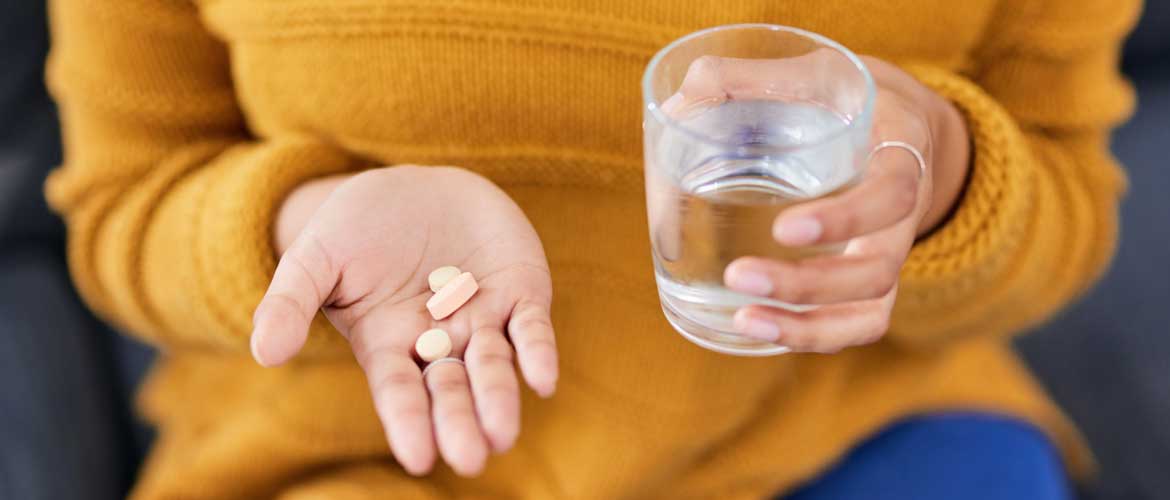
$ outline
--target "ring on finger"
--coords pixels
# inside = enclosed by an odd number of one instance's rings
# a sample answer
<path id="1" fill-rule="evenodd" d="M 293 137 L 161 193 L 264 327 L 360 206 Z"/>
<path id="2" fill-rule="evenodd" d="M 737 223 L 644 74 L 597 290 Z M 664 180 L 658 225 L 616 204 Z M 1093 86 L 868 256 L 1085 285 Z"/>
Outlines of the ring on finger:
<path id="1" fill-rule="evenodd" d="M 912 154 L 917 162 L 919 169 L 919 179 L 925 176 L 927 167 L 925 159 L 922 153 L 914 146 L 906 142 L 900 141 L 883 141 L 876 145 L 869 154 L 869 159 L 871 159 L 880 151 L 887 148 L 897 148 L 902 149 Z"/>
<path id="2" fill-rule="evenodd" d="M 465 366 L 465 362 L 461 359 L 453 357 L 444 357 L 431 362 L 426 365 L 422 372 L 422 378 L 425 380 L 428 372 L 434 367 L 441 364 L 452 363 L 456 363 L 462 366 Z"/>

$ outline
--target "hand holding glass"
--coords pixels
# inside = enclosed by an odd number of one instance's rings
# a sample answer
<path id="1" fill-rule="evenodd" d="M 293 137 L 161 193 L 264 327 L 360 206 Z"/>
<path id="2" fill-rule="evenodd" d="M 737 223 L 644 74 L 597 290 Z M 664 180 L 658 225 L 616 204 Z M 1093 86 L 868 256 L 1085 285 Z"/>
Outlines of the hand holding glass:
<path id="1" fill-rule="evenodd" d="M 667 46 L 653 58 L 643 79 L 647 201 L 656 275 L 664 313 L 673 326 L 688 339 L 704 347 L 729 354 L 764 355 L 784 353 L 788 348 L 737 334 L 731 323 L 737 309 L 754 303 L 798 311 L 812 307 L 738 293 L 723 286 L 724 271 L 733 260 L 747 255 L 785 261 L 844 252 L 844 244 L 803 247 L 783 247 L 772 238 L 773 223 L 780 212 L 793 205 L 845 191 L 860 179 L 870 153 L 870 133 L 875 95 L 874 81 L 859 58 L 840 45 L 824 37 L 798 29 L 768 25 L 739 25 L 714 28 L 691 34 Z"/>

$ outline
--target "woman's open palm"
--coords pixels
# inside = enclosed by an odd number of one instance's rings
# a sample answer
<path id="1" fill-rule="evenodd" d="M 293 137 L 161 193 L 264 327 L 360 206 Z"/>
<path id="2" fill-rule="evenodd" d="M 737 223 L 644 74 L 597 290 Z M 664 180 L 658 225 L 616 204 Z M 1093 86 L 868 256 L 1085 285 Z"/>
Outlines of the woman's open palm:
<path id="1" fill-rule="evenodd" d="M 341 183 L 320 207 L 281 258 L 268 292 L 254 314 L 253 354 L 261 364 L 274 365 L 288 361 L 303 347 L 311 320 L 319 309 L 348 340 L 369 381 L 374 403 L 394 455 L 407 471 L 417 475 L 429 472 L 438 451 L 458 474 L 473 475 L 482 469 L 490 450 L 500 452 L 510 448 L 519 433 L 519 386 L 513 367 L 513 351 L 528 385 L 544 397 L 553 394 L 557 377 L 557 360 L 550 318 L 551 282 L 543 247 L 525 215 L 505 193 L 483 177 L 455 168 L 401 166 L 368 171 Z M 452 264 L 476 277 L 481 288 L 471 300 L 449 317 L 435 322 L 424 305 L 432 295 L 426 278 L 433 269 Z M 467 362 L 437 364 L 424 377 L 413 344 L 421 332 L 436 327 L 447 331 L 453 342 L 452 356 Z"/>

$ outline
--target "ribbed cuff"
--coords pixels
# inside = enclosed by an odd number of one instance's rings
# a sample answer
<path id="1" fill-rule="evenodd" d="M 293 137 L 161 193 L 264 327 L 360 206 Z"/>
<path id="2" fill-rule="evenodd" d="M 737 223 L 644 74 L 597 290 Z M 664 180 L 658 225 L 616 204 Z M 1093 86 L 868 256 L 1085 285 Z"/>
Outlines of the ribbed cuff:
<path id="1" fill-rule="evenodd" d="M 253 311 L 268 287 L 278 260 L 272 241 L 272 228 L 282 202 L 296 187 L 312 179 L 359 169 L 361 163 L 337 148 L 311 138 L 291 138 L 241 146 L 226 153 L 215 162 L 231 162 L 205 194 L 197 235 L 196 264 L 203 279 L 203 294 L 222 324 L 229 326 L 230 344 L 247 349 Z M 345 343 L 323 316 L 317 315 L 303 353 L 310 356 L 321 351 L 341 351 Z"/>
<path id="2" fill-rule="evenodd" d="M 893 339 L 914 344 L 930 344 L 949 337 L 953 326 L 965 322 L 955 316 L 979 307 L 970 307 L 1011 266 L 1029 219 L 1033 190 L 1034 165 L 1020 129 L 1012 117 L 993 99 L 974 83 L 949 71 L 929 66 L 910 66 L 904 68 L 924 84 L 954 103 L 966 120 L 972 147 L 971 163 L 965 188 L 949 220 L 913 248 L 902 272 L 901 285 L 890 334 Z M 941 318 L 937 321 L 922 321 L 926 317 Z M 939 314 L 950 309 L 954 314 Z"/>

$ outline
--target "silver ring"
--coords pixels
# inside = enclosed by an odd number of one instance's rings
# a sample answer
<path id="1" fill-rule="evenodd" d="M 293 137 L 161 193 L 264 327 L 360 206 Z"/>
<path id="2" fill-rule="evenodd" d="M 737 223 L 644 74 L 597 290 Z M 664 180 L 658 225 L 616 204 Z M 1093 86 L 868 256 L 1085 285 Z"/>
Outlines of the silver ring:
<path id="1" fill-rule="evenodd" d="M 883 141 L 874 147 L 867 158 L 867 162 L 873 158 L 880 150 L 887 148 L 899 148 L 907 151 L 912 154 L 918 163 L 919 169 L 919 179 L 923 178 L 926 174 L 926 162 L 923 155 L 917 148 L 910 144 L 902 141 Z"/>
<path id="2" fill-rule="evenodd" d="M 463 360 L 458 358 L 452 357 L 444 357 L 431 362 L 426 365 L 422 372 L 422 377 L 424 381 L 429 370 L 433 367 L 437 365 L 448 363 L 457 363 L 462 366 L 466 366 Z"/>

